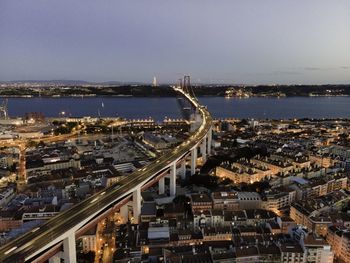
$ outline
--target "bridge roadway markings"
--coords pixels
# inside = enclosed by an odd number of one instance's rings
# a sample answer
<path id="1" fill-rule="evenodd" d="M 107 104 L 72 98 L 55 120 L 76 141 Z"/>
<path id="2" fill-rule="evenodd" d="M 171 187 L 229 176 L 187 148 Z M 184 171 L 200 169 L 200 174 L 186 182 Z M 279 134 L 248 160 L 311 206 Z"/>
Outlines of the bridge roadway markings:
<path id="1" fill-rule="evenodd" d="M 70 209 L 56 216 L 45 223 L 38 229 L 34 232 L 30 232 L 10 242 L 6 245 L 0 248 L 0 262 L 14 262 L 18 260 L 29 259 L 40 253 L 36 253 L 51 242 L 65 235 L 69 230 L 82 227 L 78 224 L 87 219 L 90 220 L 103 210 L 110 206 L 119 202 L 132 194 L 135 188 L 140 187 L 146 183 L 145 180 L 150 180 L 160 172 L 170 168 L 171 163 L 176 162 L 188 153 L 192 148 L 197 147 L 198 143 L 204 138 L 207 132 L 205 128 L 210 121 L 209 113 L 199 106 L 198 102 L 195 101 L 182 92 L 202 113 L 202 123 L 200 127 L 195 133 L 191 135 L 189 139 L 181 144 L 184 148 L 175 148 L 170 155 L 166 155 L 146 166 L 145 172 L 137 171 L 121 182 L 122 184 L 117 190 L 114 185 L 87 199 L 77 204 Z M 92 202 L 95 198 L 99 198 L 96 202 Z M 134 175 L 130 181 L 129 177 Z M 101 192 L 106 194 L 100 196 Z M 52 245 L 62 242 L 58 241 Z"/>

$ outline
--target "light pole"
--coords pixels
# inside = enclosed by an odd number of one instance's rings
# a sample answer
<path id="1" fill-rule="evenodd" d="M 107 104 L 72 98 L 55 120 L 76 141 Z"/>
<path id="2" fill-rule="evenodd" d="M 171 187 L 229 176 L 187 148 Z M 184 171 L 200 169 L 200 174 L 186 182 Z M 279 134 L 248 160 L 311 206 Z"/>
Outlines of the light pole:
<path id="1" fill-rule="evenodd" d="M 113 126 L 114 128 L 114 123 L 112 123 L 111 127 L 112 125 L 111 130 L 112 136 L 111 134 L 112 138 L 112 145 L 114 142 L 114 130 Z"/>
<path id="2" fill-rule="evenodd" d="M 64 117 L 66 113 L 65 111 L 61 111 L 60 113 L 59 111 L 59 115 L 61 118 L 65 118 Z"/>

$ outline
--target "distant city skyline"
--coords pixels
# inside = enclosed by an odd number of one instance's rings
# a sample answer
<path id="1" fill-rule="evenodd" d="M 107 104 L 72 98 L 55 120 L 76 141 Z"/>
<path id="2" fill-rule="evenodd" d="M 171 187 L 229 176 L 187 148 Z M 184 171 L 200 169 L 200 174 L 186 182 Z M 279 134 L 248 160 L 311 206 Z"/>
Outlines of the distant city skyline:
<path id="1" fill-rule="evenodd" d="M 175 1 L 152 0 L 148 1 L 105 1 L 31 0 L 23 1 L 3 0 L 0 4 L 0 81 L 23 80 L 81 80 L 91 82 L 102 82 L 111 81 L 152 83 L 155 76 L 158 84 L 174 82 L 185 74 L 190 74 L 194 83 L 272 84 L 350 84 L 350 36 L 349 32 L 350 18 L 350 1 L 344 0 L 330 1 L 326 0 L 294 1 L 259 0 L 215 1 L 200 0 L 188 1 L 183 0 Z"/>

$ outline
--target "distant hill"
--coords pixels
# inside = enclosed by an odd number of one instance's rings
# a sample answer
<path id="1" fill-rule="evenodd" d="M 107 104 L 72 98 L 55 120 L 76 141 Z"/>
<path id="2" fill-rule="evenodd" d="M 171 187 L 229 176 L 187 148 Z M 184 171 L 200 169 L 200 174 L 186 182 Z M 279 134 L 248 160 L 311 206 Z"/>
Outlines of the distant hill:
<path id="1" fill-rule="evenodd" d="M 66 85 L 81 85 L 89 83 L 89 82 L 81 80 L 14 80 L 10 81 L 0 81 L 0 83 L 5 83 L 9 84 L 14 83 L 31 83 L 48 84 L 52 84 L 61 85 L 59 84 Z"/>
<path id="2" fill-rule="evenodd" d="M 41 81 L 32 80 L 28 81 L 17 81 L 1 82 L 0 96 L 83 96 L 135 96 L 139 97 L 166 96 L 174 96 L 176 95 L 170 85 L 162 85 L 155 87 L 149 84 L 145 84 L 138 82 L 129 82 L 129 83 L 118 81 L 96 82 L 92 82 L 76 80 L 57 80 Z M 213 85 L 215 84 L 205 85 L 193 84 L 192 88 L 196 96 L 225 96 L 228 89 L 238 90 L 250 96 L 259 96 L 263 97 L 276 96 L 280 97 L 305 96 L 350 96 L 350 85 L 258 85 Z"/>
<path id="3" fill-rule="evenodd" d="M 144 85 L 147 83 L 141 82 L 130 82 L 114 81 L 96 82 L 92 82 L 81 80 L 14 80 L 12 81 L 0 81 L 0 84 L 13 84 L 15 83 L 20 84 L 24 83 L 23 84 L 27 83 L 32 84 L 37 83 L 35 84 L 50 85 L 64 85 L 68 86 L 75 85 Z"/>

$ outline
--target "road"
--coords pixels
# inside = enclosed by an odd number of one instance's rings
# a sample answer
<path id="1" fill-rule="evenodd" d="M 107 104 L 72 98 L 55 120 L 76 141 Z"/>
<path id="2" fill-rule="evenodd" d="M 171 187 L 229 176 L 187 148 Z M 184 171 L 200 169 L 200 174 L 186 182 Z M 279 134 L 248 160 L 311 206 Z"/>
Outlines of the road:
<path id="1" fill-rule="evenodd" d="M 0 248 L 0 262 L 22 262 L 30 257 L 43 247 L 44 247 L 57 238 L 63 235 L 69 230 L 76 227 L 83 221 L 91 217 L 95 214 L 101 212 L 105 207 L 116 204 L 131 194 L 132 189 L 151 180 L 158 173 L 169 167 L 171 163 L 183 157 L 205 137 L 212 125 L 212 119 L 210 114 L 205 107 L 200 106 L 198 102 L 187 94 L 177 88 L 176 90 L 186 96 L 190 101 L 199 111 L 202 117 L 202 122 L 200 126 L 189 138 L 166 155 L 163 156 L 143 168 L 136 171 L 120 182 L 120 186 L 114 185 L 87 199 L 77 204 L 70 209 L 59 214 L 42 225 L 28 233 L 12 241 Z"/>

